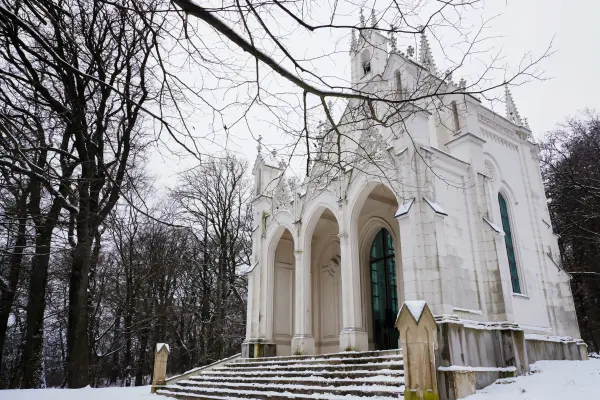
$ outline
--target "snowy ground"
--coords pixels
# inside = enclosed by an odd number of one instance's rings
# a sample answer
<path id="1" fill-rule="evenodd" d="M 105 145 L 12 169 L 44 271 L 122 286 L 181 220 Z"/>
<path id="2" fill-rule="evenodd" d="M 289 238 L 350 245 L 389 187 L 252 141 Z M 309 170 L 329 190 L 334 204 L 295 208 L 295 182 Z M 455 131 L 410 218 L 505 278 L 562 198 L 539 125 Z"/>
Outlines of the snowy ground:
<path id="1" fill-rule="evenodd" d="M 600 359 L 591 359 L 587 361 L 540 361 L 533 365 L 531 369 L 533 373 L 526 376 L 501 380 L 479 391 L 474 395 L 464 398 L 468 400 L 551 400 L 600 399 Z"/>
<path id="2" fill-rule="evenodd" d="M 65 389 L 51 389 L 29 390 L 0 390 L 0 400 L 164 400 L 169 399 L 163 396 L 153 395 L 150 392 L 150 386 L 142 386 L 140 387 L 130 387 L 124 388 L 120 387 L 95 389 L 89 388 L 71 390 Z"/>
<path id="3" fill-rule="evenodd" d="M 600 399 L 600 359 L 593 359 L 589 361 L 544 361 L 533 364 L 532 369 L 533 373 L 527 376 L 502 380 L 480 391 L 476 394 L 468 397 L 464 400 L 545 400 L 586 399 Z M 0 400 L 162 400 L 167 398 L 162 396 L 150 395 L 150 386 L 131 388 L 112 388 L 68 390 L 55 389 L 35 390 L 14 390 L 0 391 Z"/>

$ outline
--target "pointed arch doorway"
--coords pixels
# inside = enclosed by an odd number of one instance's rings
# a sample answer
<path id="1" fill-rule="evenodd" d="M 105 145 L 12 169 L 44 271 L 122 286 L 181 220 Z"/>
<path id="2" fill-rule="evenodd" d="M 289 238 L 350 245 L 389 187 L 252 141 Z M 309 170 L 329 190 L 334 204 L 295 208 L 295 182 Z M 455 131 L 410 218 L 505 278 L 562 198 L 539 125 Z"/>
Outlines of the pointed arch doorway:
<path id="1" fill-rule="evenodd" d="M 398 311 L 398 302 L 395 257 L 393 238 L 387 229 L 383 228 L 378 231 L 371 245 L 369 259 L 371 283 L 371 297 L 373 332 L 373 341 L 375 350 L 381 350 L 394 349 L 398 348 L 399 333 L 395 327 L 395 322 Z"/>

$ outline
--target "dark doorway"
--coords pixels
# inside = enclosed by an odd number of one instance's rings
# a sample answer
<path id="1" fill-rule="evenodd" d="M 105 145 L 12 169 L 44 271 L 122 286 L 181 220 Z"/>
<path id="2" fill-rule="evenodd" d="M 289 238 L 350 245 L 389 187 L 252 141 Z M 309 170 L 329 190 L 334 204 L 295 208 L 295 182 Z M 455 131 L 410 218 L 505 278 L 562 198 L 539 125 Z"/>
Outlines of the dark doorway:
<path id="1" fill-rule="evenodd" d="M 398 303 L 396 281 L 396 272 L 394 254 L 394 246 L 393 239 L 390 234 L 386 229 L 381 229 L 377 234 L 372 244 L 370 252 L 370 265 L 373 329 L 373 339 L 376 350 L 397 349 L 398 345 L 399 334 L 395 327 L 395 322 L 398 311 Z"/>

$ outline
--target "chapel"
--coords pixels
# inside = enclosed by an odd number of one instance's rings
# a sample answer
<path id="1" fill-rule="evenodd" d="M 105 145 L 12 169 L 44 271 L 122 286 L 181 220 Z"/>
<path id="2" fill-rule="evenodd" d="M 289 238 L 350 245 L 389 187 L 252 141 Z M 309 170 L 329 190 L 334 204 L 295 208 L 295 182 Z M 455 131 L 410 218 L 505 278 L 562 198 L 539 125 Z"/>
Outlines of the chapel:
<path id="1" fill-rule="evenodd" d="M 288 356 L 357 351 L 399 349 L 400 338 L 395 325 L 399 309 L 406 301 L 425 300 L 436 320 L 472 326 L 508 326 L 525 334 L 580 338 L 568 274 L 561 268 L 557 236 L 552 229 L 539 164 L 538 151 L 526 119 L 521 117 L 507 85 L 505 89 L 506 114 L 502 116 L 483 105 L 477 97 L 468 93 L 467 81 L 454 82 L 450 73 L 438 72 L 427 37 L 423 34 L 417 49 L 398 50 L 396 42 L 373 29 L 364 29 L 350 42 L 351 84 L 356 93 L 382 100 L 368 102 L 359 97 L 350 99 L 339 121 L 326 120 L 319 129 L 308 176 L 301 184 L 293 184 L 286 176 L 286 165 L 276 154 L 260 149 L 253 168 L 254 180 L 252 261 L 249 272 L 246 338 L 242 346 L 242 357 Z"/>

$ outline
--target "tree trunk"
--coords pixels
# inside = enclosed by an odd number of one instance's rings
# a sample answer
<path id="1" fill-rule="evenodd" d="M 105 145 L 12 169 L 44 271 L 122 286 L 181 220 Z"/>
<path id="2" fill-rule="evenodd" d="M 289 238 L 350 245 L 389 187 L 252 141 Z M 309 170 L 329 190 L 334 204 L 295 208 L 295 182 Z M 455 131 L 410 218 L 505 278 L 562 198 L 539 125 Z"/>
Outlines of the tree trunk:
<path id="1" fill-rule="evenodd" d="M 2 375 L 2 357 L 9 319 L 19 279 L 21 269 L 24 250 L 27 242 L 26 234 L 27 220 L 27 214 L 26 203 L 27 195 L 23 194 L 19 200 L 17 207 L 17 215 L 18 223 L 17 234 L 10 258 L 9 265 L 8 286 L 2 292 L 0 299 L 0 375 Z M 0 381 L 1 386 L 3 381 Z"/>
<path id="2" fill-rule="evenodd" d="M 89 379 L 88 317 L 88 294 L 89 272 L 91 260 L 91 241 L 86 232 L 81 232 L 78 225 L 78 242 L 73 252 L 69 291 L 69 309 L 67 337 L 67 387 L 72 388 L 81 388 L 88 385 Z"/>
<path id="3" fill-rule="evenodd" d="M 23 371 L 21 383 L 21 388 L 40 388 L 42 381 L 42 362 L 44 313 L 45 309 L 45 299 L 52 232 L 41 227 L 42 232 L 38 232 L 36 236 L 36 248 L 32 263 L 27 309 L 27 316 L 25 338 L 23 349 L 22 361 Z"/>

